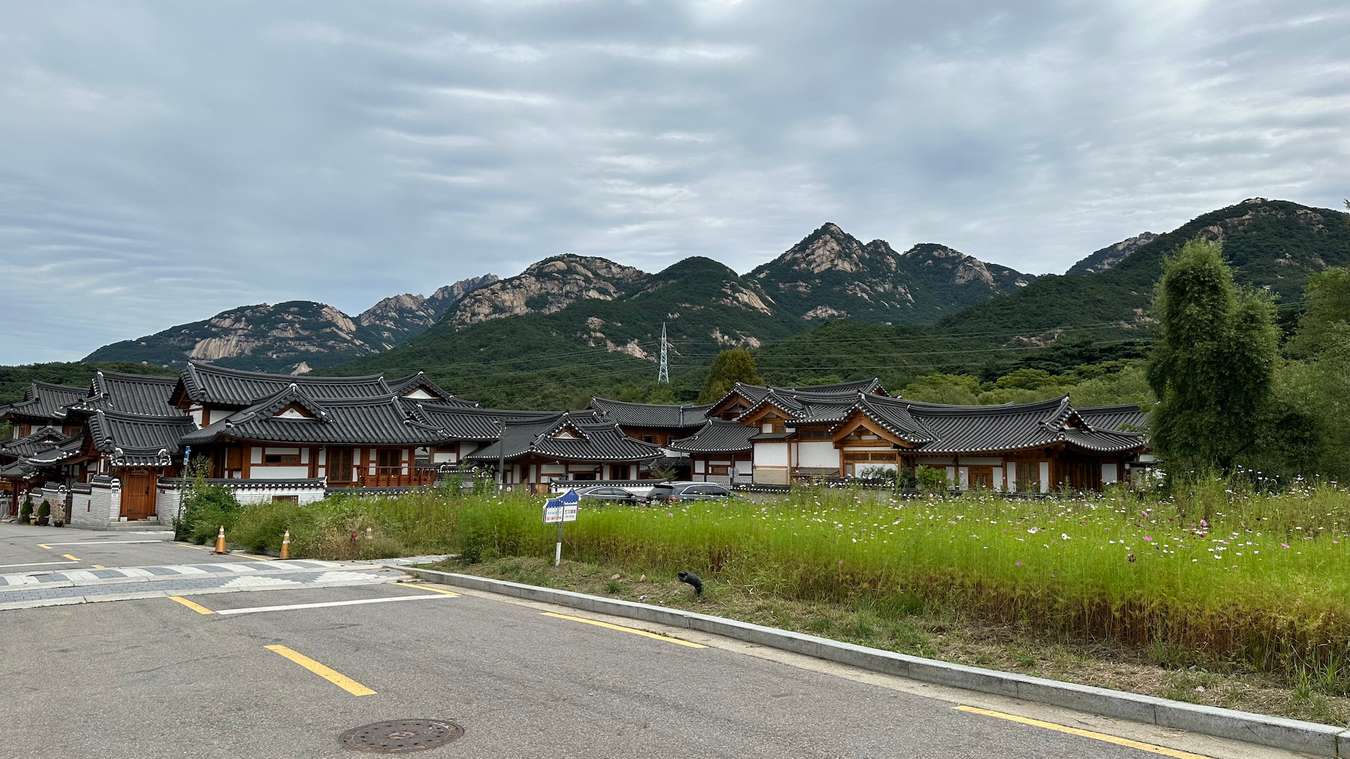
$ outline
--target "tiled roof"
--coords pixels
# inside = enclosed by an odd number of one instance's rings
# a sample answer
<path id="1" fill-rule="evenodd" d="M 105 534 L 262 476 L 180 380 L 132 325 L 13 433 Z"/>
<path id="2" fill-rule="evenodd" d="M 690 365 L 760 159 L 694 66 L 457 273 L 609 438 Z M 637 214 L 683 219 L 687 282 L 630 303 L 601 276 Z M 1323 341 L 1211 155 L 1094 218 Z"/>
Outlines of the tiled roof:
<path id="1" fill-rule="evenodd" d="M 440 436 L 422 424 L 417 424 L 413 404 L 392 394 L 362 398 L 318 399 L 308 395 L 314 388 L 297 385 L 286 388 L 269 398 L 184 436 L 183 445 L 201 445 L 224 439 L 301 444 L 427 445 L 439 442 Z M 276 415 L 293 405 L 309 416 L 293 417 Z"/>
<path id="2" fill-rule="evenodd" d="M 490 462 L 499 458 L 512 459 L 527 455 L 570 461 L 643 461 L 661 457 L 661 451 L 658 447 L 628 439 L 619 429 L 616 423 L 597 419 L 594 413 L 570 412 L 555 414 L 545 419 L 525 421 L 508 421 L 499 440 L 468 456 L 466 460 Z M 558 433 L 565 430 L 568 435 L 560 437 Z"/>
<path id="3" fill-rule="evenodd" d="M 699 431 L 690 436 L 672 441 L 668 447 L 672 449 L 692 453 L 714 453 L 747 452 L 752 449 L 751 438 L 759 433 L 759 429 L 732 421 L 716 419 L 709 419 Z"/>
<path id="4" fill-rule="evenodd" d="M 246 407 L 271 396 L 296 383 L 312 396 L 321 401 L 389 396 L 394 393 L 381 376 L 339 377 L 320 377 L 279 375 L 230 369 L 190 360 L 180 376 L 171 398 L 175 402 L 182 396 L 193 402 L 224 406 Z"/>
<path id="5" fill-rule="evenodd" d="M 466 399 L 458 398 L 427 378 L 423 372 L 420 371 L 409 376 L 386 381 L 386 383 L 394 393 L 401 396 L 420 388 L 436 398 L 439 402 L 454 406 L 469 407 L 477 407 L 477 403 Z"/>
<path id="6" fill-rule="evenodd" d="M 89 416 L 85 426 L 98 452 L 111 455 L 113 464 L 119 466 L 166 466 L 180 451 L 180 439 L 195 428 L 191 417 L 183 416 L 172 417 L 139 415 L 97 410 Z"/>
<path id="7" fill-rule="evenodd" d="M 591 408 L 601 411 L 606 417 L 622 426 L 681 429 L 700 427 L 706 420 L 706 413 L 713 404 L 691 405 L 671 405 L 636 403 L 593 397 L 590 404 Z"/>
<path id="8" fill-rule="evenodd" d="M 1076 407 L 1080 417 L 1096 430 L 1148 433 L 1148 413 L 1136 405 L 1117 405 L 1115 406 L 1085 407 Z"/>
<path id="9" fill-rule="evenodd" d="M 1092 428 L 1091 424 L 1082 425 L 1082 418 L 1070 404 L 1068 396 L 1034 403 L 1000 405 L 968 406 L 926 403 L 864 394 L 860 395 L 852 410 L 867 417 L 894 435 L 913 444 L 922 453 L 969 453 L 1026 450 L 1062 443 L 1097 452 L 1117 452 L 1143 449 L 1147 444 L 1142 435 Z"/>
<path id="10" fill-rule="evenodd" d="M 456 440 L 479 441 L 483 442 L 497 440 L 502 421 L 519 422 L 540 421 L 557 417 L 560 412 L 509 410 L 459 407 L 430 402 L 415 402 L 414 406 L 419 417 L 418 421 L 438 433 L 445 442 Z"/>
<path id="11" fill-rule="evenodd" d="M 149 376 L 99 370 L 95 375 L 88 396 L 71 408 L 78 411 L 101 410 L 148 416 L 182 416 L 184 412 L 169 403 L 170 397 L 177 383 L 174 377 Z"/>
<path id="12" fill-rule="evenodd" d="M 0 457 L 16 458 L 32 454 L 39 450 L 47 448 L 68 438 L 61 429 L 49 426 L 45 426 L 24 437 L 0 443 Z"/>
<path id="13" fill-rule="evenodd" d="M 54 420 L 64 419 L 66 415 L 66 407 L 81 401 L 88 393 L 88 389 L 50 383 L 33 381 L 25 392 L 24 399 L 7 406 L 0 406 L 0 418 L 18 416 Z"/>

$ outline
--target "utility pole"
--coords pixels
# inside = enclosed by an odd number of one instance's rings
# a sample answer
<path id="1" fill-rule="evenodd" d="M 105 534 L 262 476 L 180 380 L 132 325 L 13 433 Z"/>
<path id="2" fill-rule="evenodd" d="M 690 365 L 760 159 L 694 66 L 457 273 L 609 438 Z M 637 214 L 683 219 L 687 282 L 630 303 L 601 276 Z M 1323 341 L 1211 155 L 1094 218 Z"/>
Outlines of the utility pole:
<path id="1" fill-rule="evenodd" d="M 660 354 L 657 383 L 660 384 L 669 384 L 668 347 L 668 342 L 665 323 L 663 320 L 660 342 Z"/>

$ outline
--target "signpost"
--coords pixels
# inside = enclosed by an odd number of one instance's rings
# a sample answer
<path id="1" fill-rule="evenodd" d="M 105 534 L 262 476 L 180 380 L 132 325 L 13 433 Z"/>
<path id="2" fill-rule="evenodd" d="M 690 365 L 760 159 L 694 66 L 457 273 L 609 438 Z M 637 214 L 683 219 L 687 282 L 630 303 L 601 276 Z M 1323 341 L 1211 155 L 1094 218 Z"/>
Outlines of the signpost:
<path id="1" fill-rule="evenodd" d="M 576 521 L 578 513 L 579 497 L 574 489 L 557 498 L 548 499 L 544 506 L 544 524 L 557 523 L 555 554 L 555 567 L 560 566 L 564 523 Z"/>

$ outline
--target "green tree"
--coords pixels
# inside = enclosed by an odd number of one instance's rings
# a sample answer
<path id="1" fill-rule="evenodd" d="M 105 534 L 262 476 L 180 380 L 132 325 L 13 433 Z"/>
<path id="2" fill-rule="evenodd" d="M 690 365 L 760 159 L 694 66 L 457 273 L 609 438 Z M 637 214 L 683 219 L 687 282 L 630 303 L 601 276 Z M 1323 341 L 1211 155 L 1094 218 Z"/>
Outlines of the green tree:
<path id="1" fill-rule="evenodd" d="M 718 352 L 698 400 L 703 403 L 714 402 L 727 393 L 736 382 L 760 385 L 763 381 L 758 372 L 753 355 L 746 348 L 736 348 Z"/>
<path id="2" fill-rule="evenodd" d="M 1290 357 L 1310 358 L 1347 339 L 1350 334 L 1350 269 L 1342 267 L 1326 269 L 1312 276 L 1306 285 L 1304 297 L 1305 309 L 1299 320 L 1297 330 L 1285 348 Z"/>
<path id="3" fill-rule="evenodd" d="M 978 378 L 972 376 L 937 373 L 925 375 L 906 385 L 900 391 L 900 397 L 935 403 L 970 405 L 978 403 L 978 395 L 980 391 L 980 383 Z"/>
<path id="4" fill-rule="evenodd" d="M 1172 476 L 1214 470 L 1231 471 L 1241 455 L 1260 439 L 1260 428 L 1270 401 L 1278 346 L 1273 305 L 1268 297 L 1251 291 L 1239 291 L 1217 243 L 1197 238 L 1186 243 L 1176 254 L 1165 261 L 1163 276 L 1156 289 L 1154 310 L 1161 332 L 1149 361 L 1148 380 L 1159 402 L 1153 411 L 1151 427 L 1153 445 Z"/>

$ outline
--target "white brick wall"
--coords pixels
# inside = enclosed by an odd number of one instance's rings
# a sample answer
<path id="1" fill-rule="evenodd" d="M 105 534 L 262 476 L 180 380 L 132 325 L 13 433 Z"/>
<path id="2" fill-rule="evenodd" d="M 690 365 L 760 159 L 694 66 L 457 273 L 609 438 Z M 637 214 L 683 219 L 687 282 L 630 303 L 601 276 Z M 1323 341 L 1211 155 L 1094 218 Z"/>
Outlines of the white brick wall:
<path id="1" fill-rule="evenodd" d="M 120 480 L 114 479 L 110 481 L 97 480 L 91 483 L 91 493 L 84 510 L 73 509 L 70 520 L 70 525 L 92 529 L 106 529 L 110 524 L 120 520 L 121 493 Z"/>

